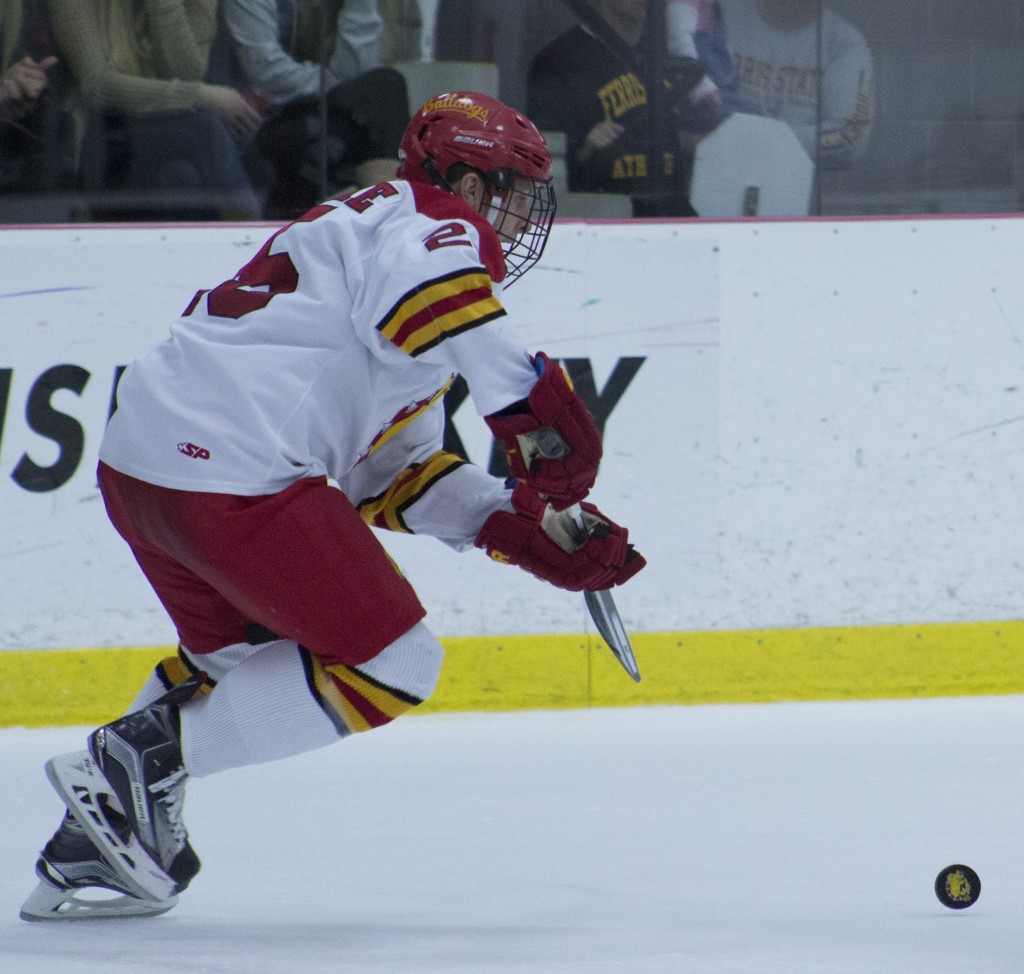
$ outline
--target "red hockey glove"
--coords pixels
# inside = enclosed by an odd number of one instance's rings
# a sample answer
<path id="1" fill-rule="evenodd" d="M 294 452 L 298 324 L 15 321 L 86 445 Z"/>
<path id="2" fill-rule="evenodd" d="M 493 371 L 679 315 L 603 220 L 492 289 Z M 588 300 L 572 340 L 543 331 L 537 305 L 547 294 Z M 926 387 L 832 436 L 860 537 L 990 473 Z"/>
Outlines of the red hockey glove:
<path id="1" fill-rule="evenodd" d="M 493 560 L 518 566 L 555 586 L 572 591 L 600 590 L 624 583 L 646 565 L 646 561 L 628 542 L 628 531 L 608 519 L 592 504 L 582 503 L 584 529 L 579 528 L 571 512 L 555 512 L 539 495 L 525 484 L 518 483 L 511 498 L 516 512 L 498 511 L 488 517 L 475 541 L 476 546 L 484 549 Z"/>
<path id="2" fill-rule="evenodd" d="M 602 454 L 601 436 L 594 421 L 580 396 L 576 394 L 563 370 L 542 351 L 533 360 L 540 376 L 527 399 L 485 418 L 494 436 L 503 442 L 508 458 L 510 475 L 525 482 L 547 498 L 558 512 L 583 499 L 594 484 Z"/>

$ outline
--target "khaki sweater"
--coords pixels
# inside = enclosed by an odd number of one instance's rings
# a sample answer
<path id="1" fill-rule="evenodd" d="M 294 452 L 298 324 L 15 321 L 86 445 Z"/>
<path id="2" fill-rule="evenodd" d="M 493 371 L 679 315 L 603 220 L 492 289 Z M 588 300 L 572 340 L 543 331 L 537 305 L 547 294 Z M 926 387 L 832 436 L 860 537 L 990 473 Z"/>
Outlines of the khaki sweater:
<path id="1" fill-rule="evenodd" d="M 54 35 L 85 103 L 100 111 L 142 114 L 195 107 L 216 27 L 216 0 L 50 0 Z"/>

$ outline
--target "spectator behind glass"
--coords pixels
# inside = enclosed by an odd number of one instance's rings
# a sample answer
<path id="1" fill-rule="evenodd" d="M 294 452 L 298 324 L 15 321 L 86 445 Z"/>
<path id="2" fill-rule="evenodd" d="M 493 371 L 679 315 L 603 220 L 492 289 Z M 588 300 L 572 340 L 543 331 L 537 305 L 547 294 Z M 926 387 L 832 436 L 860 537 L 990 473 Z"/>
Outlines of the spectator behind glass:
<path id="1" fill-rule="evenodd" d="M 727 43 L 720 5 L 716 0 L 666 0 L 665 46 L 668 57 L 687 59 L 698 62 L 705 74 L 687 94 L 686 100 L 679 107 L 683 130 L 684 154 L 692 157 L 701 138 L 724 119 L 724 103 L 721 89 L 735 87 L 735 65 Z"/>
<path id="2" fill-rule="evenodd" d="M 256 140 L 256 149 L 272 168 L 264 215 L 272 219 L 291 219 L 305 212 L 321 198 L 322 152 L 327 151 L 327 194 L 395 178 L 398 146 L 410 115 L 404 77 L 393 69 L 379 66 L 383 20 L 375 0 L 223 0 L 224 19 L 243 84 L 256 102 L 266 106 L 267 114 Z M 326 89 L 327 145 L 321 139 L 321 55 L 325 56 L 324 84 Z"/>
<path id="3" fill-rule="evenodd" d="M 60 108 L 53 92 L 53 76 L 59 75 L 53 40 L 49 33 L 43 0 L 0 0 L 0 192 L 32 192 L 59 188 L 70 179 L 73 136 L 70 116 Z"/>
<path id="4" fill-rule="evenodd" d="M 380 64 L 391 65 L 403 61 L 420 61 L 423 56 L 423 18 L 419 0 L 379 0 L 379 7 L 384 23 L 384 33 L 381 41 Z M 419 106 L 409 105 L 411 111 L 418 110 Z"/>
<path id="5" fill-rule="evenodd" d="M 837 169 L 854 164 L 868 145 L 874 111 L 874 81 L 872 59 L 867 42 L 857 29 L 829 9 L 821 6 L 820 59 L 819 54 L 818 0 L 723 0 L 725 23 L 737 68 L 736 91 L 726 93 L 726 105 L 735 110 L 780 119 L 790 126 L 812 159 L 820 159 L 821 168 Z M 821 97 L 821 133 L 817 140 L 819 69 Z"/>
<path id="6" fill-rule="evenodd" d="M 131 211 L 132 218 L 166 218 L 203 219 L 219 216 L 254 217 L 259 210 L 235 140 L 250 137 L 259 124 L 259 115 L 237 91 L 225 86 L 205 84 L 203 79 L 216 26 L 216 0 L 51 0 L 53 31 L 79 88 L 86 110 L 85 130 L 80 162 L 82 188 L 89 190 L 121 190 L 138 196 L 142 206 Z M 124 212 L 103 213 L 99 215 L 116 218 Z"/>
<path id="7" fill-rule="evenodd" d="M 688 141 L 684 139 L 678 114 L 665 103 L 666 110 L 653 129 L 649 122 L 648 92 L 640 76 L 647 71 L 630 67 L 617 57 L 582 23 L 561 35 L 536 55 L 528 76 L 528 114 L 542 130 L 566 132 L 569 187 L 573 191 L 605 191 L 632 195 L 635 216 L 694 216 L 686 195 L 689 176 Z M 643 63 L 647 0 L 597 0 L 594 6 L 634 55 L 636 64 Z"/>
<path id="8" fill-rule="evenodd" d="M 720 85 L 728 82 L 728 78 L 718 78 L 712 66 L 711 47 L 718 5 L 710 0 L 666 0 L 666 51 L 672 57 L 693 59 L 702 63 L 707 73 L 688 94 L 689 101 L 695 104 L 705 100 L 716 108 L 721 108 Z M 727 62 L 726 73 L 732 65 Z"/>
<path id="9" fill-rule="evenodd" d="M 56 64 L 58 59 L 53 54 L 37 60 L 22 51 L 22 39 L 23 5 L 22 0 L 1 0 L 0 5 L 0 118 L 5 122 L 18 122 L 33 111 L 47 85 L 47 71 Z"/>

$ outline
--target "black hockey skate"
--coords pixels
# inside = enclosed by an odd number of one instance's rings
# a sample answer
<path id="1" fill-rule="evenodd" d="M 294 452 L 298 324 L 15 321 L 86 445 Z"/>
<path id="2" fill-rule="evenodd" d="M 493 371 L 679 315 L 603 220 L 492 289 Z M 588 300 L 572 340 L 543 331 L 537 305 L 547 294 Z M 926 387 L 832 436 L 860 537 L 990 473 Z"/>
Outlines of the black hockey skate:
<path id="1" fill-rule="evenodd" d="M 177 903 L 176 895 L 162 901 L 141 899 L 131 894 L 78 821 L 68 812 L 59 827 L 42 851 L 35 867 L 40 882 L 21 907 L 20 917 L 27 921 L 60 921 L 125 917 L 155 916 L 167 912 Z"/>
<path id="2" fill-rule="evenodd" d="M 57 756 L 47 763 L 46 772 L 51 782 L 119 878 L 121 887 L 130 895 L 162 903 L 186 888 L 201 866 L 190 844 L 182 818 L 186 774 L 182 760 L 177 706 L 161 701 L 98 729 L 88 739 L 89 751 Z"/>

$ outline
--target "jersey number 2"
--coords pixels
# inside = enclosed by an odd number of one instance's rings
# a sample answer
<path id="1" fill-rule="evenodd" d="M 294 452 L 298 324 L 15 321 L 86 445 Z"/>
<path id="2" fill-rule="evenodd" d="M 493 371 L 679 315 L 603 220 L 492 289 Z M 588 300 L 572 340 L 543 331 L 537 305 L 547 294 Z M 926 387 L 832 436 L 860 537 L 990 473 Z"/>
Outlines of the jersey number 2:
<path id="1" fill-rule="evenodd" d="M 441 247 L 450 246 L 472 246 L 464 224 L 452 222 L 444 225 L 432 233 L 424 240 L 424 244 L 429 251 L 433 251 Z"/>

